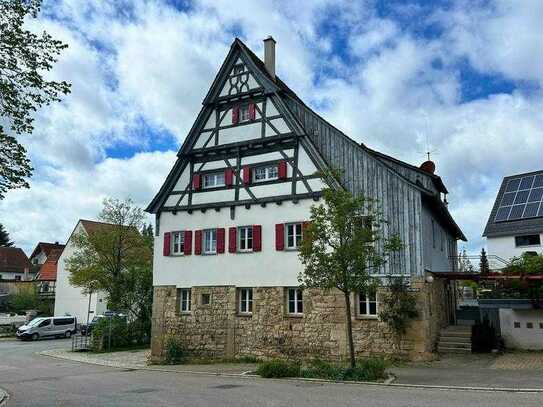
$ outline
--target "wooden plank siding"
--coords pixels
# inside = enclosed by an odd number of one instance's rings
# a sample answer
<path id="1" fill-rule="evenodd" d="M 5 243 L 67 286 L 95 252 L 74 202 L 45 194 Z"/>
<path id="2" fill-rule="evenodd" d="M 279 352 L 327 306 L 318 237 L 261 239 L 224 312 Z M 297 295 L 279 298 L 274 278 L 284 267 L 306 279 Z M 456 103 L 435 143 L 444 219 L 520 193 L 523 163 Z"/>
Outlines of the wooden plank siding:
<path id="1" fill-rule="evenodd" d="M 363 195 L 378 200 L 380 208 L 388 223 L 384 225 L 384 235 L 398 234 L 405 247 L 401 252 L 393 254 L 378 274 L 409 275 L 422 275 L 424 271 L 420 219 L 420 213 L 422 209 L 421 198 L 421 191 L 393 172 L 389 166 L 370 154 L 354 141 L 350 139 L 300 103 L 290 98 L 285 98 L 289 108 L 304 127 L 308 136 L 330 167 L 342 170 L 342 184 L 355 195 Z M 424 187 L 435 189 L 430 177 L 419 176 Z M 403 175 L 410 180 L 418 175 L 414 171 L 400 168 Z"/>

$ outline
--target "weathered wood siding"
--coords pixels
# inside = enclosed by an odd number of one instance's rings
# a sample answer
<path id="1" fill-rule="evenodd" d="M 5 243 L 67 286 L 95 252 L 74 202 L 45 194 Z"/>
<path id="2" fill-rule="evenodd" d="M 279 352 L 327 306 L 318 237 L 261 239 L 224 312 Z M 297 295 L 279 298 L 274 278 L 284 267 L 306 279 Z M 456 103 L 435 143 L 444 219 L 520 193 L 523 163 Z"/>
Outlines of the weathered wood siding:
<path id="1" fill-rule="evenodd" d="M 332 168 L 338 168 L 344 171 L 342 181 L 345 187 L 357 195 L 361 194 L 378 200 L 381 210 L 388 222 L 384 231 L 385 235 L 398 234 L 405 246 L 402 251 L 392 256 L 387 264 L 382 268 L 381 273 L 399 275 L 422 275 L 424 270 L 421 222 L 421 191 L 393 172 L 389 167 L 366 151 L 355 142 L 344 135 L 317 115 L 294 100 L 288 99 L 288 106 L 300 122 L 323 157 Z"/>

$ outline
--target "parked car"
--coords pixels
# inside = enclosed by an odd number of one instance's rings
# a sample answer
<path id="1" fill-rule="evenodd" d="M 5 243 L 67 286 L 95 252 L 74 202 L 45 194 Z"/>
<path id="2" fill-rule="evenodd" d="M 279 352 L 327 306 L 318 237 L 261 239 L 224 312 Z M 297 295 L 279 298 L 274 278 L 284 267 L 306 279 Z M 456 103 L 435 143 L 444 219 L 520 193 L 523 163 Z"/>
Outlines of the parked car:
<path id="1" fill-rule="evenodd" d="M 64 316 L 62 317 L 39 317 L 34 319 L 28 323 L 19 327 L 16 333 L 16 337 L 23 340 L 26 339 L 37 340 L 43 337 L 63 337 L 68 338 L 76 332 L 76 326 L 77 322 L 76 317 Z"/>
<path id="2" fill-rule="evenodd" d="M 100 319 L 105 318 L 118 317 L 122 318 L 126 318 L 126 315 L 120 312 L 114 311 L 105 311 L 104 314 L 94 316 L 92 320 L 93 321 L 90 321 L 88 325 L 86 324 L 81 324 L 80 327 L 80 333 L 83 335 L 89 335 L 92 331 L 93 328 Z"/>

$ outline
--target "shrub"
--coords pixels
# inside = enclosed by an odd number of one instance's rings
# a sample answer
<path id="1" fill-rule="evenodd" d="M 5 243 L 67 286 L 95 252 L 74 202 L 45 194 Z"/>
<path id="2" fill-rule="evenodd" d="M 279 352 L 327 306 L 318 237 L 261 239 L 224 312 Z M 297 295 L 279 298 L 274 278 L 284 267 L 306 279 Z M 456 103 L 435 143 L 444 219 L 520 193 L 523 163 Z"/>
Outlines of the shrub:
<path id="1" fill-rule="evenodd" d="M 167 339 L 165 347 L 165 362 L 168 364 L 182 364 L 186 360 L 187 356 L 187 352 L 183 343 L 180 339 L 172 336 Z"/>
<path id="2" fill-rule="evenodd" d="M 131 345 L 131 336 L 126 319 L 126 318 L 116 316 L 109 318 L 100 318 L 93 328 L 92 333 L 93 338 L 91 347 L 93 351 L 110 351 L 116 349 L 121 349 Z"/>
<path id="3" fill-rule="evenodd" d="M 256 373 L 262 377 L 267 378 L 277 378 L 292 377 L 296 377 L 300 376 L 300 364 L 296 362 L 280 360 L 272 360 L 263 362 L 258 365 Z"/>
<path id="4" fill-rule="evenodd" d="M 386 378 L 386 365 L 385 360 L 378 358 L 358 360 L 356 368 L 345 367 L 318 360 L 314 360 L 301 370 L 301 376 L 308 378 L 318 378 L 330 380 L 345 381 L 376 381 Z"/>

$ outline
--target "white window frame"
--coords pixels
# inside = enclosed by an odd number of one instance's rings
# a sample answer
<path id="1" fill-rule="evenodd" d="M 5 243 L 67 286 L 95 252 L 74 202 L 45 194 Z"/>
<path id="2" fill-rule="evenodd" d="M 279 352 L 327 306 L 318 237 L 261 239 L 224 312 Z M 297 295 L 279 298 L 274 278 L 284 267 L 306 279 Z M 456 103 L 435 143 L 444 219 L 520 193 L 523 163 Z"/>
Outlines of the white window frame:
<path id="1" fill-rule="evenodd" d="M 303 222 L 293 222 L 285 224 L 285 246 L 287 250 L 298 250 L 303 240 Z M 293 243 L 291 246 L 289 243 L 289 229 L 294 227 L 293 232 Z M 300 229 L 300 234 L 295 232 L 298 225 Z"/>
<path id="2" fill-rule="evenodd" d="M 294 315 L 299 316 L 303 315 L 303 291 L 298 287 L 291 287 L 287 289 L 287 311 L 288 315 Z M 290 307 L 290 303 L 293 303 L 294 309 L 293 307 L 294 312 L 291 312 Z M 293 293 L 293 298 L 291 301 L 291 293 Z M 300 308 L 300 302 L 301 304 L 301 311 Z"/>
<path id="3" fill-rule="evenodd" d="M 204 189 L 214 188 L 218 187 L 225 186 L 225 180 L 224 171 L 220 171 L 222 172 L 216 172 L 203 174 L 202 177 L 203 177 L 202 184 Z"/>
<path id="4" fill-rule="evenodd" d="M 253 311 L 253 288 L 238 288 L 238 313 L 242 315 L 251 315 Z"/>
<path id="5" fill-rule="evenodd" d="M 191 288 L 181 288 L 180 291 L 180 312 L 183 313 L 190 313 L 191 311 Z"/>
<path id="6" fill-rule="evenodd" d="M 250 116 L 249 105 L 250 104 L 241 104 L 239 108 L 239 122 L 246 122 L 251 120 Z"/>
<path id="7" fill-rule="evenodd" d="M 253 176 L 253 182 L 257 183 L 266 181 L 277 180 L 279 177 L 279 164 L 268 164 L 270 165 L 265 165 L 254 167 L 253 172 L 252 170 Z"/>
<path id="8" fill-rule="evenodd" d="M 173 233 L 172 231 L 171 246 L 171 251 L 172 255 L 184 255 L 184 231 L 174 231 Z M 176 240 L 178 237 L 179 241 L 177 243 Z M 176 247 L 177 245 L 177 249 L 176 251 Z"/>
<path id="9" fill-rule="evenodd" d="M 358 313 L 361 318 L 369 318 L 374 319 L 378 318 L 379 310 L 379 303 L 377 297 L 377 293 L 375 292 L 370 295 L 362 293 L 358 293 L 358 302 L 357 306 L 358 310 Z M 375 313 L 370 313 L 370 304 L 375 304 Z M 365 303 L 365 312 L 362 312 L 361 305 Z"/>
<path id="10" fill-rule="evenodd" d="M 238 227 L 237 234 L 237 252 L 252 252 L 254 243 L 254 235 L 253 226 L 242 226 Z"/>
<path id="11" fill-rule="evenodd" d="M 202 235 L 202 250 L 203 254 L 217 254 L 217 229 L 204 229 Z"/>

